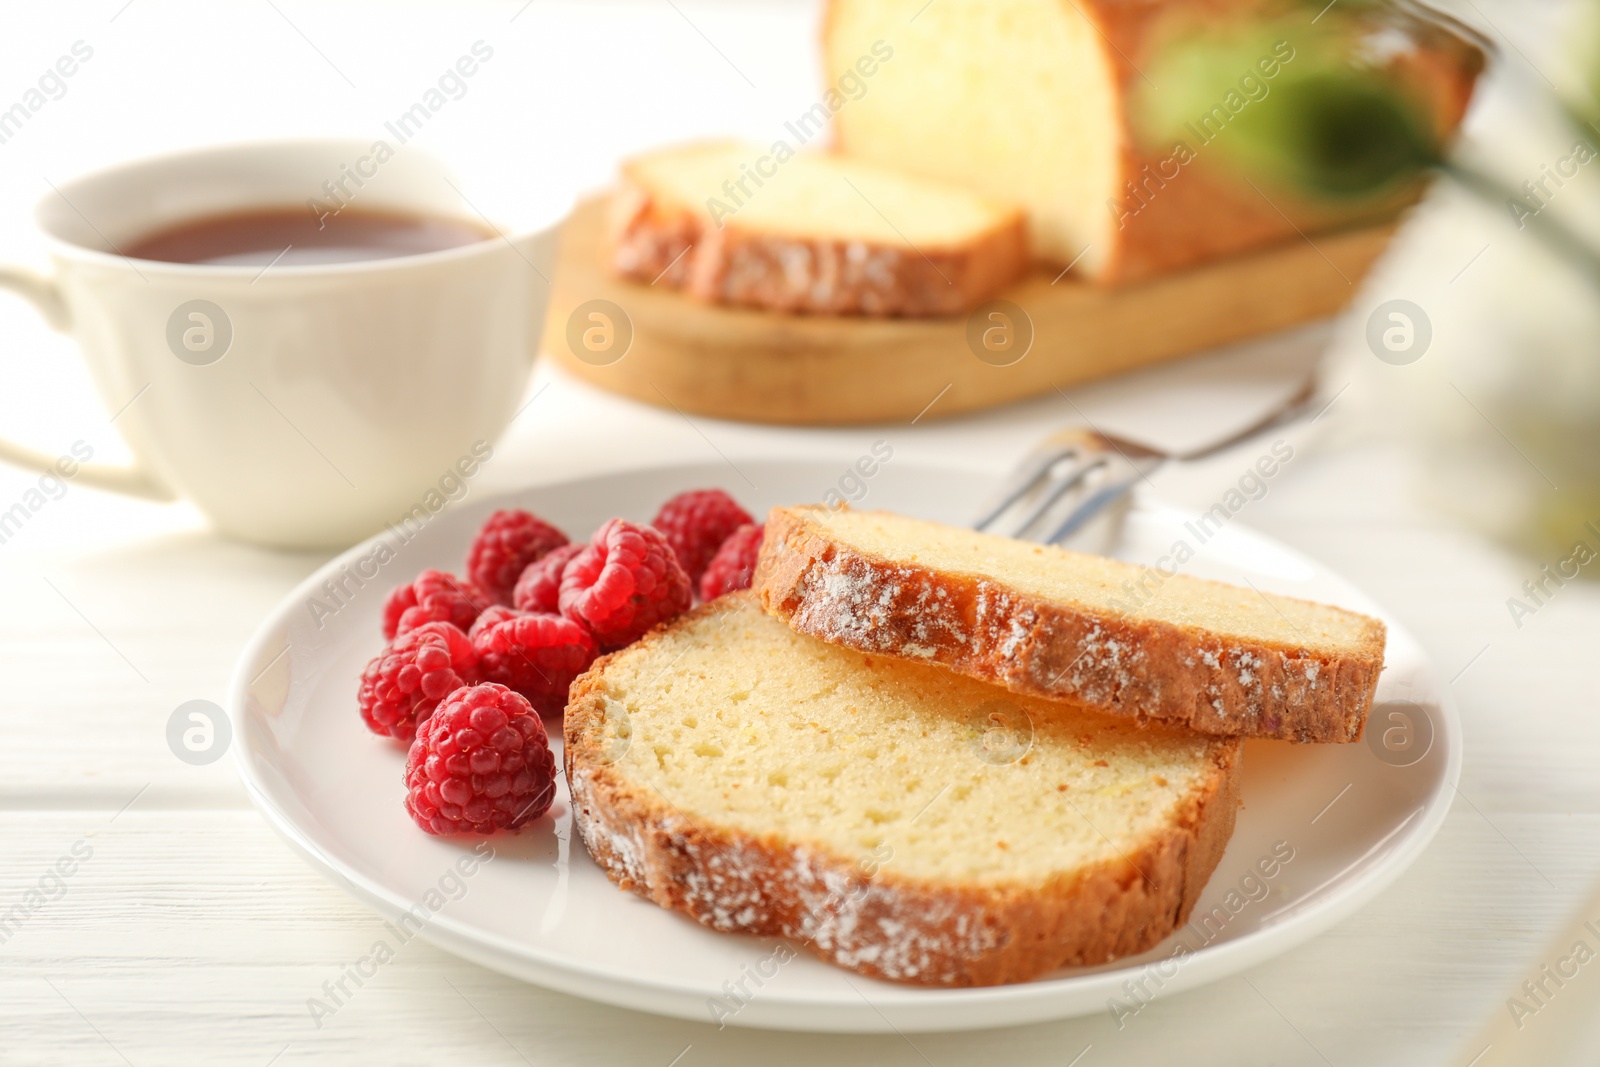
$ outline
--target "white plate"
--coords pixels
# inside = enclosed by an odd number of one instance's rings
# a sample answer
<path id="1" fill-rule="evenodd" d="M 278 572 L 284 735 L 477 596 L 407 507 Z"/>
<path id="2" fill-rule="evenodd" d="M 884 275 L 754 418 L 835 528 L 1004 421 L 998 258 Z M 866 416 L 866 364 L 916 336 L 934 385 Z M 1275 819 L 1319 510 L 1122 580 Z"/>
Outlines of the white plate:
<path id="1" fill-rule="evenodd" d="M 386 592 L 428 566 L 457 572 L 477 524 L 496 506 L 526 506 L 581 538 L 612 514 L 647 521 L 666 496 L 686 488 L 722 485 L 758 514 L 772 504 L 820 500 L 845 474 L 841 465 L 796 461 L 740 463 L 754 490 L 725 465 L 637 470 L 529 491 L 439 514 L 380 566 L 373 555 L 379 542 L 399 544 L 394 532 L 349 551 L 313 575 L 268 618 L 241 658 L 230 692 L 239 770 L 254 801 L 277 830 L 318 868 L 392 920 L 410 910 L 423 938 L 487 967 L 571 994 L 656 1013 L 751 1027 L 847 1032 L 954 1030 L 1009 1025 L 1104 1011 L 1113 999 L 1137 1009 L 1124 983 L 1135 980 L 1146 998 L 1192 988 L 1259 963 L 1316 935 L 1369 901 L 1416 859 L 1446 815 L 1461 762 L 1460 728 L 1445 691 L 1416 642 L 1390 618 L 1387 663 L 1366 742 L 1302 747 L 1268 741 L 1248 744 L 1237 830 L 1188 927 L 1146 954 L 1096 968 L 1065 970 L 1026 984 L 981 989 L 933 990 L 875 982 L 826 965 L 803 952 L 779 966 L 775 942 L 715 933 L 612 887 L 575 837 L 564 785 L 550 816 L 515 835 L 492 839 L 494 857 L 463 877 L 457 869 L 475 842 L 436 839 L 415 828 L 402 809 L 403 750 L 366 732 L 354 707 L 358 672 L 381 647 L 379 617 Z M 1144 505 L 1133 512 L 1121 556 L 1153 564 L 1183 538 L 1201 552 L 1184 570 L 1385 615 L 1372 601 L 1305 557 L 1234 524 L 1200 545 L 1176 511 Z M 992 483 L 984 474 L 890 462 L 869 481 L 863 504 L 953 522 L 965 519 Z M 395 927 L 390 947 L 412 929 Z"/>

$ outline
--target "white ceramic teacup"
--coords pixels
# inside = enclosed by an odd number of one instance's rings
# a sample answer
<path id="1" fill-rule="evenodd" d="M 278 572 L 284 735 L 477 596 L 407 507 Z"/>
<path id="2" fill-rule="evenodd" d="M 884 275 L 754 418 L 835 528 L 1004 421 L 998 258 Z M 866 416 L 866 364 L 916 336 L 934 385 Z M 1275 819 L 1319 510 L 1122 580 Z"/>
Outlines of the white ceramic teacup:
<path id="1" fill-rule="evenodd" d="M 226 535 L 271 546 L 318 547 L 348 544 L 412 513 L 432 488 L 474 468 L 514 414 L 528 381 L 547 302 L 558 224 L 567 204 L 546 205 L 534 218 L 489 223 L 505 236 L 420 255 L 320 265 L 256 267 L 182 264 L 129 259 L 117 250 L 132 240 L 182 220 L 252 208 L 337 203 L 481 220 L 440 161 L 413 147 L 395 147 L 380 161 L 371 141 L 299 141 L 219 147 L 134 162 L 63 184 L 35 210 L 54 265 L 50 277 L 0 266 L 0 285 L 28 297 L 54 328 L 71 333 L 83 351 L 103 401 L 130 445 L 136 467 L 84 464 L 74 475 L 80 483 L 160 499 L 187 497 Z M 0 439 L 0 459 L 43 470 L 57 458 Z"/>

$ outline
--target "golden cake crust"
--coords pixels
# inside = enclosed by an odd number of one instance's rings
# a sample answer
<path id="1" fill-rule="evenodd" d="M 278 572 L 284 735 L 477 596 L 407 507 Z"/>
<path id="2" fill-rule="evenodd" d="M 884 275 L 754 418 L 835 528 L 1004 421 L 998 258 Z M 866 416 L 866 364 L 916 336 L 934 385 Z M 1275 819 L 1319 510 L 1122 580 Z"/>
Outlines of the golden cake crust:
<path id="1" fill-rule="evenodd" d="M 1380 620 L 1361 617 L 1362 638 L 1355 646 L 1338 651 L 1219 636 L 1202 628 L 1049 600 L 977 575 L 943 572 L 910 560 L 884 558 L 837 541 L 801 507 L 772 510 L 752 585 L 766 611 L 785 620 L 796 631 L 863 651 L 934 663 L 1023 694 L 1073 701 L 1106 713 L 1185 726 L 1206 734 L 1266 737 L 1302 742 L 1352 742 L 1361 735 L 1383 665 L 1386 631 Z"/>
<path id="2" fill-rule="evenodd" d="M 772 232 L 739 224 L 737 219 L 714 226 L 703 212 L 656 195 L 638 174 L 625 166 L 620 186 L 610 200 L 606 260 L 620 277 L 681 290 L 690 297 L 710 303 L 810 314 L 927 317 L 961 314 L 980 303 L 1023 271 L 1028 263 L 1026 225 L 1021 212 L 1013 210 L 998 218 L 993 226 L 964 243 L 950 247 L 889 245 L 868 241 Z"/>

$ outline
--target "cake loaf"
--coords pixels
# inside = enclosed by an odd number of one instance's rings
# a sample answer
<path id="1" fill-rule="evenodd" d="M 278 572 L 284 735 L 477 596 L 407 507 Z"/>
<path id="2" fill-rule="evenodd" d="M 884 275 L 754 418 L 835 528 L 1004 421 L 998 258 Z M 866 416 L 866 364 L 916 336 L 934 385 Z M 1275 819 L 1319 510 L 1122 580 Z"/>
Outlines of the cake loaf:
<path id="1" fill-rule="evenodd" d="M 1231 175 L 1212 145 L 1241 107 L 1259 107 L 1280 72 L 1294 67 L 1297 45 L 1341 17 L 1341 8 L 1314 25 L 1314 10 L 1269 0 L 937 0 L 829 0 L 822 38 L 828 83 L 850 76 L 862 56 L 893 50 L 859 99 L 850 99 L 834 117 L 837 148 L 847 155 L 946 180 L 1021 206 L 1028 213 L 1033 254 L 1060 265 L 1076 264 L 1073 277 L 1125 282 L 1350 222 L 1352 209 L 1302 203 L 1275 188 L 1270 194 Z M 1143 93 L 1160 93 L 1145 72 L 1161 43 L 1217 25 L 1230 15 L 1290 16 L 1284 39 L 1241 65 L 1242 88 L 1194 114 L 1193 132 L 1147 144 L 1135 118 Z M 1416 17 L 1396 5 L 1368 5 L 1348 20 L 1352 51 L 1413 95 L 1419 114 L 1430 114 L 1441 141 L 1459 124 L 1484 61 L 1481 50 L 1441 24 Z M 1413 188 L 1386 205 L 1360 205 L 1355 217 L 1396 210 L 1417 192 Z"/>

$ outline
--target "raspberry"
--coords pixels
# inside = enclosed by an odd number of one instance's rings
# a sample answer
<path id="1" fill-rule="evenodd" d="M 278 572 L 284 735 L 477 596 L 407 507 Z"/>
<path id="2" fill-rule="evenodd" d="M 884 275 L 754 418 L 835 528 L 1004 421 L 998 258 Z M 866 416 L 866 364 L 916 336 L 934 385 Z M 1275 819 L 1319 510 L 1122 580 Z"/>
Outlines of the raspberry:
<path id="1" fill-rule="evenodd" d="M 604 650 L 616 649 L 631 643 L 660 622 L 670 619 L 687 609 L 691 601 L 690 581 L 664 536 L 652 527 L 612 518 L 596 531 L 590 543 L 568 563 L 561 579 L 559 602 L 561 614 L 588 627 Z"/>
<path id="2" fill-rule="evenodd" d="M 449 622 L 466 632 L 480 612 L 493 601 L 471 582 L 437 570 L 424 570 L 413 583 L 395 588 L 386 600 L 383 611 L 383 633 L 387 640 L 428 622 L 440 621 Z"/>
<path id="3" fill-rule="evenodd" d="M 502 622 L 518 617 L 525 614 L 517 609 L 501 605 L 493 605 L 483 611 L 473 623 L 471 627 L 467 632 L 467 637 L 474 642 L 483 631 Z"/>
<path id="4" fill-rule="evenodd" d="M 376 734 L 410 741 L 416 734 L 418 722 L 427 720 L 443 697 L 463 686 L 479 681 L 478 658 L 469 640 L 456 626 L 443 622 L 429 622 L 402 634 L 364 669 L 358 694 L 358 705 L 365 723 Z"/>
<path id="5" fill-rule="evenodd" d="M 700 594 L 703 600 L 711 600 L 728 592 L 750 588 L 764 533 L 764 524 L 747 524 L 740 527 L 725 540 L 708 566 L 700 581 Z"/>
<path id="6" fill-rule="evenodd" d="M 718 489 L 683 492 L 666 501 L 652 523 L 664 535 L 692 582 L 697 583 L 721 544 L 740 526 L 754 522 L 754 518 L 726 493 Z"/>
<path id="7" fill-rule="evenodd" d="M 556 795 L 555 763 L 543 724 L 526 699 L 499 684 L 487 683 L 454 690 L 420 727 L 408 753 L 405 775 L 407 812 L 424 831 L 436 835 L 485 834 L 516 828 L 545 814 Z"/>
<path id="8" fill-rule="evenodd" d="M 467 560 L 467 574 L 498 603 L 511 604 L 514 585 L 527 566 L 568 542 L 566 534 L 525 510 L 509 509 L 494 512 L 479 531 L 469 549 Z"/>
<path id="9" fill-rule="evenodd" d="M 572 681 L 592 664 L 598 652 L 595 640 L 584 626 L 557 614 L 521 614 L 485 628 L 476 635 L 474 642 L 484 680 L 500 683 L 525 697 L 542 715 L 558 716 L 563 713 Z"/>
<path id="10" fill-rule="evenodd" d="M 520 611 L 557 613 L 559 609 L 559 589 L 562 574 L 567 563 L 585 548 L 584 544 L 568 544 L 554 550 L 526 568 L 517 582 L 513 594 L 513 603 Z"/>

